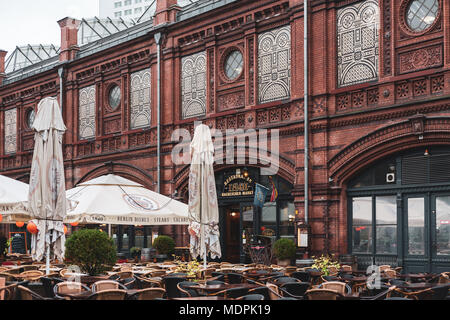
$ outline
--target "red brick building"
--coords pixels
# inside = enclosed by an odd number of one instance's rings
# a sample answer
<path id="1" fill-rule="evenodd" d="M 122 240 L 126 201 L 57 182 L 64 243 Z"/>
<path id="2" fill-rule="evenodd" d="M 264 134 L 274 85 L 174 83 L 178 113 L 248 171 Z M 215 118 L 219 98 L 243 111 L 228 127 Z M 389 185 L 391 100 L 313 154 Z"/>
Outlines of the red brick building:
<path id="1" fill-rule="evenodd" d="M 276 203 L 267 203 L 256 222 L 251 216 L 254 181 L 270 187 L 268 176 L 262 176 L 257 169 L 264 166 L 264 159 L 253 161 L 251 150 L 246 149 L 247 161 L 244 165 L 225 163 L 215 167 L 220 205 L 222 242 L 225 259 L 238 260 L 242 252 L 242 234 L 256 226 L 265 236 L 297 238 L 296 223 L 304 220 L 304 9 L 302 0 L 229 0 L 199 1 L 184 7 L 177 6 L 176 0 L 159 0 L 153 19 L 117 30 L 86 44 L 79 44 L 81 26 L 87 23 L 67 18 L 60 21 L 62 41 L 57 55 L 0 75 L 0 173 L 28 182 L 34 137 L 26 121 L 41 98 L 49 95 L 61 97 L 67 130 L 64 149 L 67 187 L 111 171 L 169 195 L 175 192 L 186 198 L 189 169 L 187 165 L 174 165 L 170 153 L 177 142 L 170 137 L 176 129 L 184 128 L 193 133 L 194 121 L 201 121 L 225 133 L 227 129 L 279 130 L 278 152 L 280 168 L 274 180 L 280 195 Z M 442 0 L 310 0 L 309 5 L 309 163 L 309 254 L 331 253 L 356 255 L 362 266 L 387 263 L 404 266 L 408 270 L 448 270 L 450 263 L 450 66 L 450 4 Z M 159 232 L 175 235 L 178 245 L 188 244 L 186 228 L 167 226 Z M 0 73 L 5 69 L 5 60 L 3 52 L 0 56 Z M 133 235 L 137 228 L 116 233 Z M 247 195 L 227 195 L 231 189 Z M 124 248 L 136 242 L 127 237 Z"/>

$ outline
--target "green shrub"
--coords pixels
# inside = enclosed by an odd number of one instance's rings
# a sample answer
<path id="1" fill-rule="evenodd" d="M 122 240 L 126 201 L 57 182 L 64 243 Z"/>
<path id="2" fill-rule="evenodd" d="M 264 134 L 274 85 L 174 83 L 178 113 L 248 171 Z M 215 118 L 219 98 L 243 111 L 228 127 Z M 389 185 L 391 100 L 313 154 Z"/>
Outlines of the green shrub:
<path id="1" fill-rule="evenodd" d="M 274 244 L 274 255 L 280 260 L 291 259 L 295 257 L 296 249 L 295 242 L 289 239 L 278 239 Z"/>
<path id="2" fill-rule="evenodd" d="M 130 250 L 130 252 L 131 256 L 135 257 L 136 256 L 140 256 L 142 249 L 139 247 L 132 247 Z"/>
<path id="3" fill-rule="evenodd" d="M 96 229 L 82 229 L 73 233 L 66 241 L 66 249 L 65 258 L 73 264 L 79 266 L 82 271 L 92 276 L 101 274 L 108 270 L 116 263 L 116 249 L 113 241 L 107 234 Z"/>
<path id="4" fill-rule="evenodd" d="M 159 254 L 163 254 L 170 255 L 174 253 L 175 251 L 175 243 L 173 239 L 171 237 L 162 235 L 163 236 L 158 236 L 154 241 L 152 246 L 156 249 Z"/>

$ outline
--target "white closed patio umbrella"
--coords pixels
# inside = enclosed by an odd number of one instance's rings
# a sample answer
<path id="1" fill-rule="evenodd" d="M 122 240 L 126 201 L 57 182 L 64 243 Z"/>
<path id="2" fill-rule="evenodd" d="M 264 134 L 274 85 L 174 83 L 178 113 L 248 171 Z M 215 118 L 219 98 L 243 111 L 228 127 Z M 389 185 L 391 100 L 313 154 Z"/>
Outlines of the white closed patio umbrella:
<path id="1" fill-rule="evenodd" d="M 49 273 L 50 247 L 59 260 L 63 260 L 65 251 L 65 238 L 63 221 L 66 215 L 67 200 L 66 199 L 64 170 L 62 148 L 62 137 L 66 129 L 58 103 L 56 98 L 46 97 L 38 105 L 38 110 L 32 128 L 35 132 L 35 143 L 30 178 L 28 203 L 30 216 L 37 227 L 38 233 L 32 236 L 32 258 L 36 261 L 41 261 L 46 253 L 47 274 Z"/>
<path id="2" fill-rule="evenodd" d="M 216 186 L 213 167 L 214 157 L 214 147 L 209 127 L 205 125 L 201 124 L 196 127 L 193 139 L 191 143 L 191 161 L 189 181 L 189 216 L 190 224 L 189 229 L 190 237 L 190 249 L 192 257 L 202 256 L 204 261 L 204 268 L 206 268 L 206 262 L 208 253 L 210 253 L 212 259 L 221 258 L 221 251 L 219 235 L 219 219 Z"/>
<path id="3" fill-rule="evenodd" d="M 137 183 L 117 175 L 109 174 L 91 180 L 80 184 L 76 187 L 67 191 L 67 199 L 73 204 L 74 208 L 69 211 L 65 221 L 68 223 L 76 222 L 83 223 L 125 225 L 188 225 L 188 206 L 181 202 L 152 191 Z"/>
<path id="4" fill-rule="evenodd" d="M 29 216 L 27 206 L 29 186 L 27 184 L 5 176 L 0 175 L 0 213 L 3 217 L 2 222 L 5 223 L 10 223 L 16 221 L 29 221 Z"/>

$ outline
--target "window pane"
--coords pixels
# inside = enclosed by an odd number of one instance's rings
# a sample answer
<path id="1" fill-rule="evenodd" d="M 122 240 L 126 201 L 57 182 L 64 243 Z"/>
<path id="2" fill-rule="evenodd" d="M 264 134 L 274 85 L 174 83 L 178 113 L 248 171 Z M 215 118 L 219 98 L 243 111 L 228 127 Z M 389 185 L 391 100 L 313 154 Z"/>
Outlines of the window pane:
<path id="1" fill-rule="evenodd" d="M 370 226 L 353 226 L 353 252 L 356 253 L 371 253 L 372 251 L 372 227 Z"/>
<path id="2" fill-rule="evenodd" d="M 450 255 L 450 197 L 449 196 L 445 197 L 436 197 L 436 233 L 437 255 Z"/>
<path id="3" fill-rule="evenodd" d="M 295 220 L 295 206 L 293 202 L 290 202 L 284 201 L 280 203 L 280 224 L 279 233 L 280 237 L 286 237 L 294 239 L 295 237 L 294 218 Z"/>
<path id="4" fill-rule="evenodd" d="M 424 198 L 409 198 L 408 201 L 408 236 L 409 242 L 408 247 L 408 251 L 410 255 L 425 255 L 425 227 Z"/>
<path id="5" fill-rule="evenodd" d="M 376 224 L 397 224 L 397 211 L 396 196 L 386 196 L 384 197 L 376 197 Z"/>
<path id="6" fill-rule="evenodd" d="M 262 229 L 260 233 L 273 239 L 274 241 L 276 238 L 276 214 L 277 210 L 275 201 L 272 203 L 266 203 L 262 209 L 261 223 L 261 227 Z"/>
<path id="7" fill-rule="evenodd" d="M 353 225 L 370 225 L 372 222 L 372 198 L 370 197 L 362 197 L 360 198 L 354 198 L 352 199 L 353 203 Z"/>
<path id="8" fill-rule="evenodd" d="M 397 225 L 386 226 L 382 226 L 377 226 L 376 231 L 376 252 L 379 254 L 397 254 Z"/>

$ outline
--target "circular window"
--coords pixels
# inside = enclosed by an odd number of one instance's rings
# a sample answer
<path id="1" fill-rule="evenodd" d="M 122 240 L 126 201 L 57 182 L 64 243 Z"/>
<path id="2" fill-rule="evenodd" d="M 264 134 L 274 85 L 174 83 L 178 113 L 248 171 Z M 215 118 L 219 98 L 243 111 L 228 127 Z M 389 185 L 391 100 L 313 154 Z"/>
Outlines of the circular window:
<path id="1" fill-rule="evenodd" d="M 121 97 L 120 87 L 116 85 L 115 85 L 110 89 L 109 94 L 109 103 L 110 107 L 114 110 L 120 105 Z"/>
<path id="2" fill-rule="evenodd" d="M 242 54 L 239 50 L 235 50 L 230 53 L 226 59 L 224 67 L 226 76 L 231 80 L 235 80 L 242 72 L 243 68 L 243 58 Z"/>
<path id="3" fill-rule="evenodd" d="M 26 118 L 26 123 L 28 127 L 29 128 L 31 129 L 35 119 L 35 111 L 34 109 L 30 109 L 27 111 Z"/>
<path id="4" fill-rule="evenodd" d="M 406 15 L 407 24 L 412 31 L 417 32 L 421 32 L 429 28 L 433 24 L 437 17 L 439 8 L 439 4 L 438 0 L 414 0 L 409 4 Z"/>

